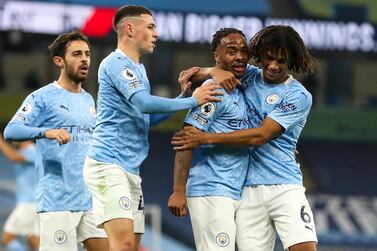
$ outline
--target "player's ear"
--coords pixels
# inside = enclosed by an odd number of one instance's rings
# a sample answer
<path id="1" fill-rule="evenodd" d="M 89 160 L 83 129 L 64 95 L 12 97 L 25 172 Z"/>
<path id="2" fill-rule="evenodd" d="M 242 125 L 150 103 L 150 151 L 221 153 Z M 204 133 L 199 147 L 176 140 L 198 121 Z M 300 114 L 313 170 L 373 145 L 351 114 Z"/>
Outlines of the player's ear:
<path id="1" fill-rule="evenodd" d="M 59 56 L 54 56 L 53 59 L 54 64 L 59 68 L 62 68 L 64 63 L 63 60 L 64 59 Z"/>
<path id="2" fill-rule="evenodd" d="M 133 37 L 134 35 L 135 28 L 133 24 L 129 22 L 130 23 L 126 23 L 124 26 L 124 30 L 125 34 L 129 37 Z"/>
<path id="3" fill-rule="evenodd" d="M 215 61 L 217 64 L 220 62 L 218 53 L 215 51 L 214 50 L 213 54 Z"/>

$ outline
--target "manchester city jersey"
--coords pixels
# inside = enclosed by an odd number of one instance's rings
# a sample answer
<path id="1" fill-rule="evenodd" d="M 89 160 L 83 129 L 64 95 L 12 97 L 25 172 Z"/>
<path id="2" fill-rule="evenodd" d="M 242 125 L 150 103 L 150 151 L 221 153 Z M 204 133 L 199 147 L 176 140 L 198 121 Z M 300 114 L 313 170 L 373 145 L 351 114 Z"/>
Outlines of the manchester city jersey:
<path id="1" fill-rule="evenodd" d="M 187 184 L 187 197 L 206 196 L 225 196 L 239 201 L 246 176 L 248 165 L 249 155 L 249 151 L 247 147 L 237 147 L 218 145 L 203 145 L 198 149 L 202 157 L 191 167 Z M 186 123 L 190 124 L 203 131 L 214 133 L 226 133 L 241 129 L 245 129 L 249 127 L 245 101 L 240 89 L 235 89 L 230 96 L 225 92 L 221 98 L 221 102 L 210 102 L 205 104 L 200 107 L 190 110 L 185 120 Z"/>
<path id="2" fill-rule="evenodd" d="M 143 113 L 134 105 L 129 100 L 132 95 L 137 92 L 143 90 L 150 92 L 150 85 L 143 64 L 136 64 L 123 53 L 119 49 L 109 55 L 101 62 L 98 73 L 99 87 L 97 105 L 97 119 L 93 136 L 93 142 L 88 153 L 91 158 L 101 162 L 117 164 L 127 171 L 138 175 L 140 165 L 147 156 L 149 149 L 148 137 L 149 121 L 149 115 Z"/>
<path id="3" fill-rule="evenodd" d="M 291 76 L 282 84 L 269 84 L 264 82 L 262 76 L 262 70 L 259 70 L 255 73 L 255 67 L 250 68 L 255 74 L 249 74 L 246 80 L 247 85 L 244 90 L 245 98 L 249 107 L 249 117 L 252 127 L 259 127 L 262 121 L 267 117 L 271 118 L 282 126 L 285 130 L 283 134 L 274 139 L 272 139 L 261 147 L 251 148 L 249 168 L 246 183 L 246 185 L 269 184 L 302 184 L 302 174 L 295 160 L 295 152 L 297 141 L 304 126 L 312 104 L 312 96 L 300 83 Z"/>
<path id="4" fill-rule="evenodd" d="M 25 158 L 25 162 L 15 164 L 16 186 L 16 199 L 17 203 L 24 202 L 36 202 L 35 193 L 35 187 L 36 181 L 35 172 L 36 174 L 35 165 L 35 158 L 36 150 L 34 144 L 30 144 L 26 147 L 18 150 L 19 153 Z"/>
<path id="5" fill-rule="evenodd" d="M 83 90 L 79 93 L 73 93 L 66 90 L 55 82 L 39 89 L 28 96 L 21 107 L 12 119 L 10 123 L 20 123 L 32 127 L 40 127 L 56 129 L 63 128 L 70 134 L 70 141 L 66 144 L 60 145 L 58 141 L 54 139 L 40 138 L 36 140 L 37 149 L 36 154 L 37 185 L 36 189 L 37 209 L 39 212 L 46 211 L 81 211 L 90 209 L 92 205 L 91 196 L 84 183 L 83 176 L 83 166 L 86 154 L 88 150 L 95 121 L 95 108 L 94 101 L 91 95 Z"/>

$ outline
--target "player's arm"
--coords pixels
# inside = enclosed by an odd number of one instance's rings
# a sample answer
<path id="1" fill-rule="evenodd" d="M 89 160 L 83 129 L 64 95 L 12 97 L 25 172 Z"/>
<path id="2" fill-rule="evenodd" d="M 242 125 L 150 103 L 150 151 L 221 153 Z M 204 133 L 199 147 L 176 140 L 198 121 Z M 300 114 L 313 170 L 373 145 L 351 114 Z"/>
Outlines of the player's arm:
<path id="1" fill-rule="evenodd" d="M 166 120 L 173 116 L 175 113 L 176 112 L 172 112 L 168 113 L 152 114 L 150 116 L 150 125 L 151 127 L 156 126 Z M 192 96 L 192 93 L 191 88 L 192 84 L 191 82 L 187 82 L 185 83 L 181 83 L 181 93 L 180 95 L 176 97 L 176 99 L 180 98 L 184 98 Z M 197 66 L 194 70 L 193 68 L 192 71 L 199 70 L 199 69 Z"/>
<path id="2" fill-rule="evenodd" d="M 182 71 L 180 74 L 178 81 L 181 85 L 187 84 L 192 85 L 199 85 L 209 78 L 211 78 L 229 93 L 241 82 L 234 76 L 234 74 L 229 71 L 227 71 L 215 66 L 210 68 L 203 68 L 193 67 L 189 69 Z"/>
<path id="3" fill-rule="evenodd" d="M 4 131 L 4 135 L 5 139 L 15 141 L 24 141 L 34 139 L 46 138 L 53 139 L 57 139 L 60 144 L 64 144 L 68 142 L 70 138 L 68 133 L 65 129 L 60 129 L 48 128 L 40 126 L 43 123 L 39 117 L 43 117 L 43 114 L 48 114 L 42 96 L 32 93 L 25 100 L 21 106 L 11 120 L 7 125 Z"/>
<path id="4" fill-rule="evenodd" d="M 8 143 L 4 140 L 3 136 L 0 132 L 0 150 L 9 161 L 14 162 L 24 162 L 26 161 L 25 157 L 21 154 L 14 148 Z"/>
<path id="5" fill-rule="evenodd" d="M 229 133 L 206 133 L 201 131 L 194 128 L 185 128 L 179 132 L 174 135 L 172 140 L 172 144 L 175 145 L 174 149 L 179 151 L 183 150 L 192 149 L 204 144 L 221 144 L 237 146 L 254 146 L 258 147 L 263 145 L 272 139 L 277 137 L 283 133 L 285 129 L 278 123 L 272 119 L 267 117 L 262 123 L 260 127 L 240 130 Z"/>
<path id="6" fill-rule="evenodd" d="M 172 99 L 156 96 L 149 94 L 146 90 L 142 90 L 137 92 L 133 94 L 130 98 L 131 103 L 138 107 L 143 113 L 164 113 L 173 112 L 181 110 L 190 109 L 211 101 L 216 102 L 222 100 L 218 96 L 224 94 L 218 90 L 220 86 L 216 84 L 212 84 L 210 85 L 206 85 L 196 89 L 191 97 L 187 98 L 178 98 Z"/>
<path id="7" fill-rule="evenodd" d="M 174 173 L 174 181 L 173 192 L 169 199 L 168 204 L 169 209 L 172 214 L 178 217 L 182 217 L 186 215 L 187 211 L 186 185 L 190 167 L 192 160 L 192 150 L 186 150 L 184 151 L 180 151 L 176 152 L 175 158 Z"/>
<path id="8" fill-rule="evenodd" d="M 6 127 L 4 131 L 4 135 L 5 139 L 15 141 L 23 141 L 33 139 L 38 139 L 42 138 L 55 139 L 61 144 L 65 144 L 69 142 L 70 136 L 68 132 L 64 129 L 54 129 L 35 127 L 29 126 L 24 124 L 11 121 Z"/>

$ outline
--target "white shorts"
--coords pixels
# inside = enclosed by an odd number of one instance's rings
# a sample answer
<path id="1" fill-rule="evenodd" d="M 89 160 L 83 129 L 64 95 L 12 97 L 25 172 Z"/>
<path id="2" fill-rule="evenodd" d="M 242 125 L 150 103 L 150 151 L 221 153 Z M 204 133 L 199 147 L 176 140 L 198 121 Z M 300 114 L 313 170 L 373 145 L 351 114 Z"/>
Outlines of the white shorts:
<path id="1" fill-rule="evenodd" d="M 127 172 L 118 165 L 100 162 L 87 157 L 84 166 L 84 180 L 93 197 L 93 211 L 95 218 L 97 227 L 103 227 L 103 223 L 116 218 L 126 218 L 134 221 L 134 233 L 144 233 L 144 224 L 145 220 L 144 213 L 144 207 L 143 196 L 141 186 L 141 180 L 140 176 Z"/>
<path id="2" fill-rule="evenodd" d="M 305 195 L 305 187 L 298 185 L 257 185 L 259 186 L 244 187 L 242 194 L 241 204 L 236 214 L 237 232 L 237 243 L 240 251 L 252 250 L 259 251 L 269 251 L 274 249 L 275 239 L 275 228 L 278 233 L 283 245 L 284 249 L 288 249 L 290 246 L 304 242 L 318 242 L 317 238 L 312 211 Z"/>
<path id="3" fill-rule="evenodd" d="M 107 238 L 106 232 L 102 229 L 98 229 L 95 225 L 94 218 L 92 211 L 81 211 L 77 212 L 65 211 L 45 212 L 39 213 L 40 225 L 40 251 L 77 251 L 77 244 L 91 238 Z"/>
<path id="4" fill-rule="evenodd" d="M 240 202 L 227 197 L 215 196 L 209 196 L 205 197 L 191 197 L 187 198 L 189 211 L 195 240 L 196 250 L 201 251 L 216 251 L 220 250 L 225 251 L 235 251 L 235 240 L 236 232 L 235 213 L 240 203 Z"/>
<path id="5" fill-rule="evenodd" d="M 9 216 L 5 223 L 4 228 L 4 232 L 20 236 L 39 236 L 39 225 L 38 216 L 36 210 L 36 203 L 26 203 L 22 202 L 18 203 Z"/>

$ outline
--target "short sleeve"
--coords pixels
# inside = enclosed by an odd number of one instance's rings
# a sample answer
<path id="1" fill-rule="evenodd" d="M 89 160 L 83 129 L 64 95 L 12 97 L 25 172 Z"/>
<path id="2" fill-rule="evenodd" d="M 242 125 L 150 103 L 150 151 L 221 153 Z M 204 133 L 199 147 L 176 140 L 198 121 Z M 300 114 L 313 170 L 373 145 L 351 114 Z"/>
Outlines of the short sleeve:
<path id="1" fill-rule="evenodd" d="M 312 98 L 309 92 L 298 91 L 292 92 L 287 94 L 272 112 L 267 116 L 269 117 L 278 123 L 287 130 L 288 129 L 296 125 L 302 121 L 307 119 L 306 118 L 309 113 L 312 103 Z"/>
<path id="2" fill-rule="evenodd" d="M 129 63 L 125 63 L 122 67 L 114 67 L 115 71 L 113 72 L 115 81 L 114 83 L 117 89 L 128 99 L 135 93 L 142 90 L 147 90 L 147 88 L 143 83 L 145 76 L 143 76 L 142 72 L 145 72 L 138 69 L 133 65 Z"/>
<path id="3" fill-rule="evenodd" d="M 184 122 L 192 125 L 201 130 L 206 132 L 213 121 L 219 112 L 220 112 L 221 108 L 220 106 L 221 102 L 207 102 L 201 106 L 190 110 L 187 115 Z"/>

